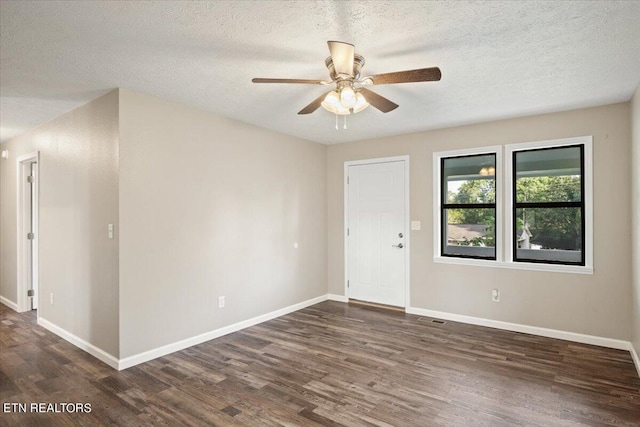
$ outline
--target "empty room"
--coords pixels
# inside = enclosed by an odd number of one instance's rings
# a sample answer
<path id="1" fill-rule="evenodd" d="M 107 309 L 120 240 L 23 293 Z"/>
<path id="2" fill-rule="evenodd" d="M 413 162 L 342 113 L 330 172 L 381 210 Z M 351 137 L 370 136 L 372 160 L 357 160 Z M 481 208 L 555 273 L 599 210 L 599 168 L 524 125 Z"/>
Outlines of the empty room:
<path id="1" fill-rule="evenodd" d="M 2 1 L 0 10 L 0 425 L 93 426 L 640 426 L 640 1 Z"/>

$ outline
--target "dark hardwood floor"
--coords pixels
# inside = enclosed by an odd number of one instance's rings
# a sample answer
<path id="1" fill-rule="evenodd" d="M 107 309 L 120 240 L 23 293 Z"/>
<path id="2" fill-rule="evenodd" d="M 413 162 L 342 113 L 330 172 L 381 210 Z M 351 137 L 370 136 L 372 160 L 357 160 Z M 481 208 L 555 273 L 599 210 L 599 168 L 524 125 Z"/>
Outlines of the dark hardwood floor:
<path id="1" fill-rule="evenodd" d="M 628 352 L 452 322 L 437 324 L 426 318 L 373 308 L 326 302 L 185 350 L 118 372 L 35 324 L 34 313 L 18 314 L 1 305 L 0 396 L 2 403 L 91 403 L 92 413 L 68 414 L 0 413 L 1 425 L 118 425 L 381 426 L 471 426 L 640 425 L 640 381 Z"/>

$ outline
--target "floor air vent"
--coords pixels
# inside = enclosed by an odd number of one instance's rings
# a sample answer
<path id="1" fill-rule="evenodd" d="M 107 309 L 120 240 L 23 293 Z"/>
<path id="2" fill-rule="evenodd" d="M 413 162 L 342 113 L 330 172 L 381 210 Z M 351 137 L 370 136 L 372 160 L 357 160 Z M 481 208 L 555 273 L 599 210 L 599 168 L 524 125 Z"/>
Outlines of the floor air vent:
<path id="1" fill-rule="evenodd" d="M 433 319 L 421 317 L 417 320 L 424 321 L 428 321 L 435 324 L 442 325 L 446 324 L 446 321 L 438 319 Z"/>

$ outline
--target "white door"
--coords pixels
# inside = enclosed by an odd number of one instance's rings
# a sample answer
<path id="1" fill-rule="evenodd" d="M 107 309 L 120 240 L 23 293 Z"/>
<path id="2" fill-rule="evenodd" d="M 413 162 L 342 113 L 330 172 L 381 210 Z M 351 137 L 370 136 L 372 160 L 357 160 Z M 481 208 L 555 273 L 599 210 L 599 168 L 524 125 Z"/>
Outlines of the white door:
<path id="1" fill-rule="evenodd" d="M 31 298 L 31 309 L 38 309 L 38 249 L 38 192 L 38 186 L 37 188 L 38 179 L 37 175 L 38 171 L 38 166 L 37 162 L 33 162 L 30 166 L 31 185 L 30 186 L 30 222 L 29 227 L 33 237 L 31 241 L 30 256 L 30 288 L 33 292 L 33 296 Z"/>
<path id="2" fill-rule="evenodd" d="M 19 313 L 38 308 L 38 171 L 38 151 L 18 157 L 16 161 L 18 170 L 17 179 L 17 260 L 17 302 Z"/>
<path id="3" fill-rule="evenodd" d="M 348 166 L 347 235 L 347 276 L 348 283 L 347 294 L 348 298 L 390 305 L 405 307 L 407 240 L 405 186 L 405 160 L 353 165 Z"/>

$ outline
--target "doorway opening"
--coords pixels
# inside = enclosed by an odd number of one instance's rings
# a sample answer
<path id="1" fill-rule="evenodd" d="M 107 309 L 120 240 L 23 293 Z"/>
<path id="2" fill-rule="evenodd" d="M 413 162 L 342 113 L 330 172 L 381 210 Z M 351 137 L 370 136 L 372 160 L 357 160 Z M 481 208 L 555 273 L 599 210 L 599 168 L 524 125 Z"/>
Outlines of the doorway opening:
<path id="1" fill-rule="evenodd" d="M 39 235 L 38 231 L 39 205 L 39 152 L 34 152 L 17 158 L 17 303 L 19 312 L 23 312 L 38 309 L 39 294 L 38 289 L 39 278 L 38 273 L 38 245 Z"/>
<path id="2" fill-rule="evenodd" d="M 409 156 L 345 162 L 345 295 L 351 300 L 403 308 L 409 306 L 409 248 Z"/>

